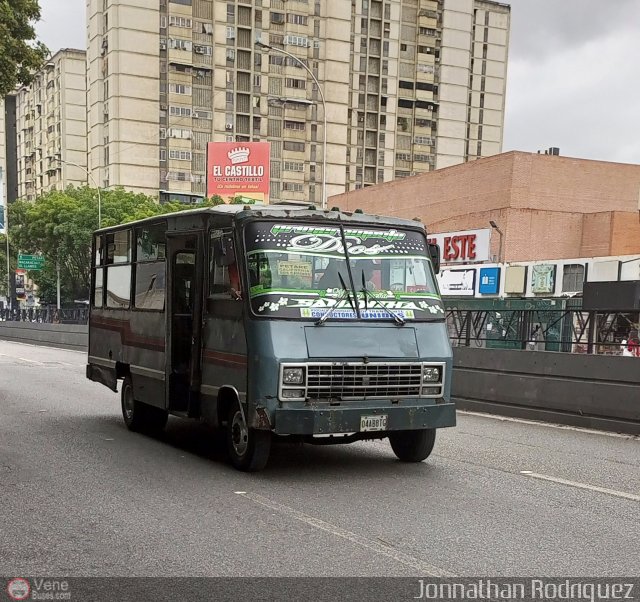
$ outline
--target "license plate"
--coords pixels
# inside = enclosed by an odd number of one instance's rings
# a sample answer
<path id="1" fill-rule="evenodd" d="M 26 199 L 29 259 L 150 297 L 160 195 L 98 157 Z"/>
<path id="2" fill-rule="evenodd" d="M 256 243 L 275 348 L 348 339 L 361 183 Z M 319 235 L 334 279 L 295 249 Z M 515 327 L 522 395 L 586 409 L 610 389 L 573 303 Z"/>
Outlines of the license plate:
<path id="1" fill-rule="evenodd" d="M 372 431 L 382 431 L 386 430 L 388 421 L 388 415 L 370 415 L 368 416 L 361 416 L 360 429 L 361 432 Z"/>

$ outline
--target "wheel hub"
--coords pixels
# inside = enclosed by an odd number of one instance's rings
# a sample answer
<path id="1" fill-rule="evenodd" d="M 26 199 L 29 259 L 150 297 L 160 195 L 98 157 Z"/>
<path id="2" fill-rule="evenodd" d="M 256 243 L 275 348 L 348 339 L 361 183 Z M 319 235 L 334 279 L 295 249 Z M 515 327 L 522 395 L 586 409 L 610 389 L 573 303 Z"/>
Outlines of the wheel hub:
<path id="1" fill-rule="evenodd" d="M 248 429 L 240 411 L 237 411 L 233 417 L 231 428 L 231 437 L 235 453 L 239 456 L 242 456 L 246 453 L 248 445 Z"/>

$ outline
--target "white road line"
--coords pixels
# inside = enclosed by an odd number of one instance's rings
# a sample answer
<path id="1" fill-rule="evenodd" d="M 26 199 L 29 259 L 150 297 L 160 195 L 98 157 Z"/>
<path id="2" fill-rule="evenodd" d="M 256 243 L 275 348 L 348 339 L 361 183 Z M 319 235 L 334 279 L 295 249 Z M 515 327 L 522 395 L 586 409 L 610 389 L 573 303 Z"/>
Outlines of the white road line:
<path id="1" fill-rule="evenodd" d="M 521 471 L 520 474 L 529 477 L 565 485 L 581 489 L 589 490 L 609 495 L 626 499 L 633 501 L 640 502 L 640 495 L 633 494 L 629 493 L 596 486 L 555 477 L 536 473 L 529 471 Z"/>
<path id="2" fill-rule="evenodd" d="M 367 538 L 346 530 L 327 522 L 296 510 L 288 506 L 270 500 L 258 494 L 237 491 L 236 494 L 255 503 L 279 512 L 320 530 L 349 541 L 354 544 L 396 561 L 417 570 L 422 575 L 436 577 L 454 577 L 454 575 L 421 560 Z"/>
<path id="3" fill-rule="evenodd" d="M 611 432 L 559 424 L 533 420 L 517 418 L 486 413 L 463 410 L 455 410 L 459 414 L 482 417 L 505 422 L 512 422 L 539 426 L 564 430 L 568 430 L 611 437 L 631 439 L 637 438 L 639 436 L 628 434 Z"/>
<path id="4" fill-rule="evenodd" d="M 25 358 L 18 357 L 14 359 L 42 366 L 44 366 L 46 365 L 42 362 L 29 359 Z"/>

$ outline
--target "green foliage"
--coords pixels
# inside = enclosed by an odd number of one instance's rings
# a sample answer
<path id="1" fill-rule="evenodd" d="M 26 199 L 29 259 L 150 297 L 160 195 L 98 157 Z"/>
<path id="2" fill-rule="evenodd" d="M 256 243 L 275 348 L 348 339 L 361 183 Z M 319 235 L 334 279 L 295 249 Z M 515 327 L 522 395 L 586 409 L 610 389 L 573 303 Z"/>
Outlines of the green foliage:
<path id="1" fill-rule="evenodd" d="M 45 270 L 29 272 L 29 276 L 41 289 L 42 296 L 50 302 L 55 300 L 56 264 L 60 262 L 63 301 L 68 302 L 88 298 L 90 277 L 90 261 L 92 234 L 98 227 L 98 190 L 87 187 L 70 187 L 64 191 L 52 191 L 38 198 L 35 202 L 17 201 L 9 205 L 10 241 L 12 245 L 11 254 L 15 256 L 18 249 L 23 253 L 31 254 L 40 253 L 46 257 Z M 101 190 L 102 228 L 136 220 L 193 208 L 179 203 L 158 204 L 154 198 L 145 195 L 128 192 L 121 188 L 110 190 Z"/>
<path id="2" fill-rule="evenodd" d="M 49 54 L 48 49 L 40 42 L 35 41 L 36 36 L 34 27 L 34 23 L 40 19 L 40 8 L 38 0 L 0 0 L 0 98 L 4 97 L 19 84 L 27 84 L 31 81 L 33 73 L 40 69 Z"/>

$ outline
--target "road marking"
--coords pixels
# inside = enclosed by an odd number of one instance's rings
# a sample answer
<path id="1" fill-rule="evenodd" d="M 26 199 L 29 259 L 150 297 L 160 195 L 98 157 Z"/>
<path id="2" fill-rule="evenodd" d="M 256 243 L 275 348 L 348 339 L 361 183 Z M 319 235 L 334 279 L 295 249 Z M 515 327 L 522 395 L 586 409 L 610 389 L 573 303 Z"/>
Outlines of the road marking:
<path id="1" fill-rule="evenodd" d="M 454 577 L 454 575 L 421 560 L 382 544 L 341 528 L 335 525 L 296 510 L 288 506 L 270 500 L 258 494 L 237 491 L 236 494 L 255 503 L 279 512 L 320 530 L 349 541 L 354 544 L 396 561 L 417 570 L 422 575 L 434 577 Z"/>
<path id="2" fill-rule="evenodd" d="M 45 364 L 39 361 L 37 361 L 25 358 L 17 357 L 18 360 L 34 364 L 44 366 Z"/>
<path id="3" fill-rule="evenodd" d="M 634 439 L 638 437 L 637 435 L 611 432 L 559 424 L 533 420 L 517 418 L 486 413 L 463 410 L 455 410 L 459 414 L 463 414 L 467 415 L 493 419 L 493 420 L 511 422 L 526 424 L 552 428 L 563 430 L 568 430 L 611 437 L 630 439 Z"/>
<path id="4" fill-rule="evenodd" d="M 548 481 L 573 487 L 597 492 L 634 501 L 640 502 L 640 495 L 633 494 L 592 485 L 568 480 L 556 477 L 535 473 L 531 471 L 520 471 L 521 475 L 537 479 Z"/>

